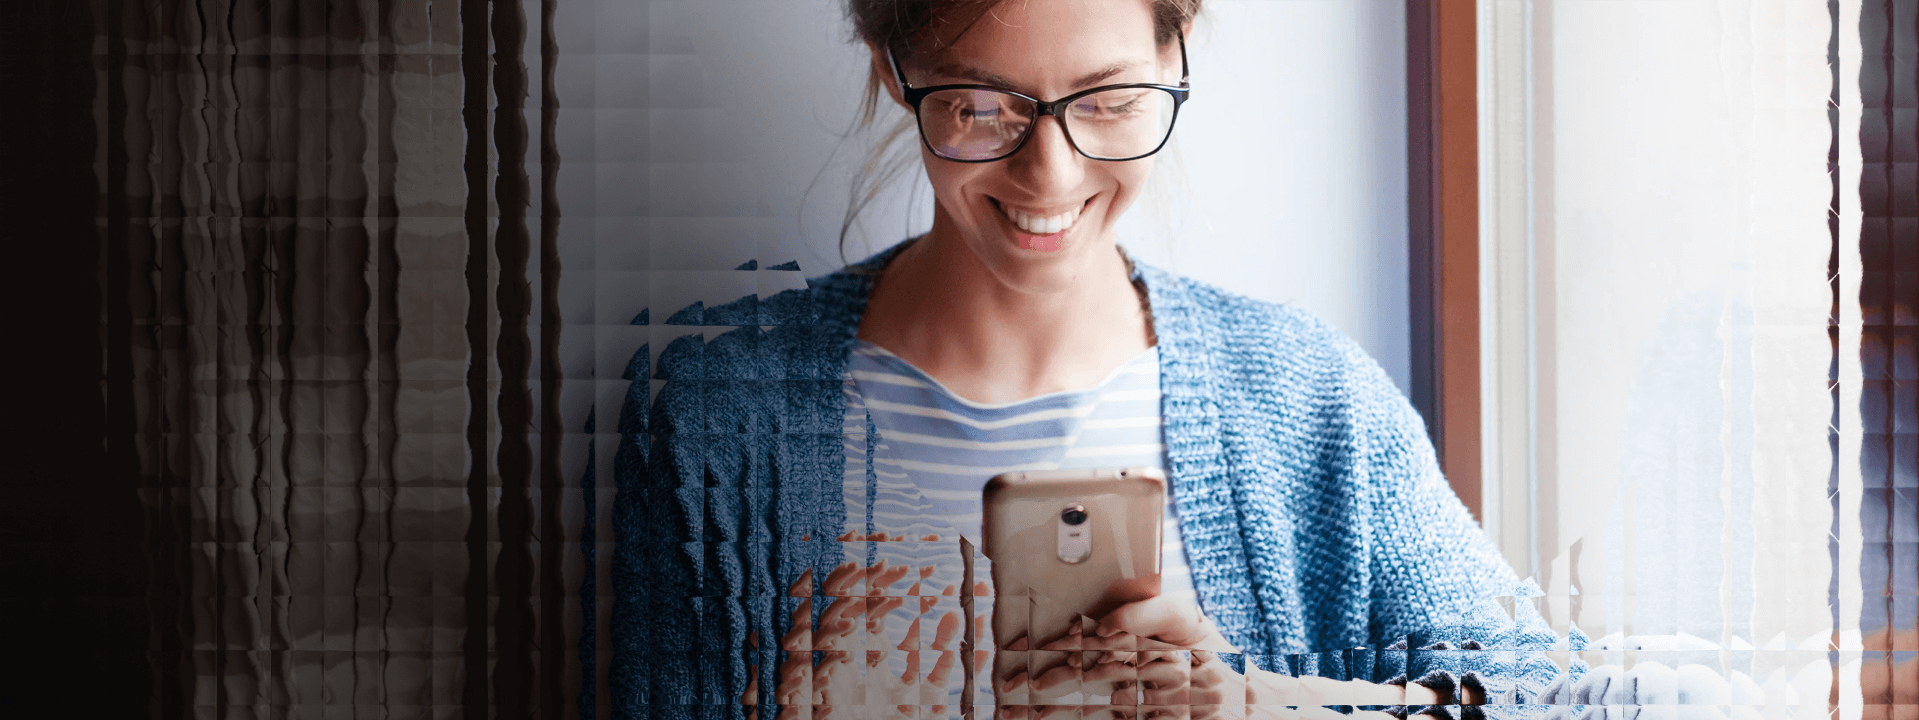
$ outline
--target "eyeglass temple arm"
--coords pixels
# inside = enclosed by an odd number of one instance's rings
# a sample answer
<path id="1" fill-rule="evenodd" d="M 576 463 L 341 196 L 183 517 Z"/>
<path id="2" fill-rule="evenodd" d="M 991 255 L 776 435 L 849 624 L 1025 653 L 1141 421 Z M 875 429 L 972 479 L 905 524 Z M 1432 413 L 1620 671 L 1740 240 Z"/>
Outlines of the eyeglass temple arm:
<path id="1" fill-rule="evenodd" d="M 1176 37 L 1178 41 L 1181 53 L 1181 69 L 1182 73 L 1180 81 L 1182 86 L 1189 84 L 1189 72 L 1186 47 L 1184 43 L 1183 31 L 1176 30 Z"/>
<path id="2" fill-rule="evenodd" d="M 886 48 L 886 52 L 889 63 L 895 75 L 897 83 L 903 93 L 911 89 L 895 56 L 892 48 L 889 42 Z"/>

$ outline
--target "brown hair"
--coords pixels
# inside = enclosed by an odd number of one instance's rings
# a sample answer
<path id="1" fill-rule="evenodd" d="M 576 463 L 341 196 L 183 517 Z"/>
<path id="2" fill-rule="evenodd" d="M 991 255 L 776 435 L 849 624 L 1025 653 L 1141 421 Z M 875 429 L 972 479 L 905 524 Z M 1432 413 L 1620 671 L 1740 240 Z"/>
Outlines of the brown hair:
<path id="1" fill-rule="evenodd" d="M 845 10 L 859 39 L 892 51 L 896 57 L 924 56 L 954 43 L 973 25 L 1004 0 L 845 0 Z M 886 153 L 900 138 L 915 131 L 910 118 L 904 118 L 885 132 L 855 179 L 853 195 L 841 227 L 840 242 L 843 256 L 846 235 L 859 212 L 887 185 L 910 167 L 917 153 L 887 159 Z M 1163 47 L 1177 38 L 1185 25 L 1196 17 L 1204 0 L 1140 0 L 1150 4 L 1154 19 L 1155 43 Z M 885 92 L 884 83 L 893 81 L 869 64 L 868 79 L 858 115 L 857 128 L 864 129 L 872 125 Z"/>

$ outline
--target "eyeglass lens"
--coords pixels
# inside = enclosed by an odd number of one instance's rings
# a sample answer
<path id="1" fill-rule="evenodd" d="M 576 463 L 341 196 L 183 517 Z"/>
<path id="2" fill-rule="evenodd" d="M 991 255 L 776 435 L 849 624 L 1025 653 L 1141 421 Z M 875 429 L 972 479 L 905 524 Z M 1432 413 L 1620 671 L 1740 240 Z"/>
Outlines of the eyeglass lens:
<path id="1" fill-rule="evenodd" d="M 1033 101 L 1007 93 L 983 89 L 956 89 L 931 92 L 919 107 L 919 124 L 926 141 L 936 154 L 950 159 L 979 161 L 1001 158 L 1015 151 L 1034 123 L 1037 107 Z M 1095 159 L 1129 159 L 1152 153 L 1167 139 L 1173 122 L 1176 105 L 1173 94 L 1154 88 L 1113 88 L 1077 98 L 1058 114 L 1068 136 L 1081 153 Z"/>

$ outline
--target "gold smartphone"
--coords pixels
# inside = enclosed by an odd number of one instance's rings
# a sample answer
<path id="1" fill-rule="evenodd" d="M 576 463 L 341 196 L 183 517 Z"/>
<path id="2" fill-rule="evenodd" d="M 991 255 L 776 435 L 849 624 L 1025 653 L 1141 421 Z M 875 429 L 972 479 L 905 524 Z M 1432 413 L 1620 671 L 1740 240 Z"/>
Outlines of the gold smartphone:
<path id="1" fill-rule="evenodd" d="M 1094 632 L 1096 620 L 1120 605 L 1157 596 L 1160 591 L 1160 546 L 1167 482 L 1163 472 L 1155 468 L 1129 468 L 1006 473 L 990 479 L 985 488 L 981 552 L 990 560 L 994 594 L 992 625 L 996 655 L 995 681 L 1002 681 L 1028 670 L 1034 676 L 1065 662 L 1064 653 L 1081 649 L 1071 642 L 1060 642 L 1076 623 L 1087 636 Z M 1002 703 L 1025 704 L 1023 699 L 1001 697 Z M 1063 688 L 1049 697 L 1076 692 L 1073 688 Z"/>

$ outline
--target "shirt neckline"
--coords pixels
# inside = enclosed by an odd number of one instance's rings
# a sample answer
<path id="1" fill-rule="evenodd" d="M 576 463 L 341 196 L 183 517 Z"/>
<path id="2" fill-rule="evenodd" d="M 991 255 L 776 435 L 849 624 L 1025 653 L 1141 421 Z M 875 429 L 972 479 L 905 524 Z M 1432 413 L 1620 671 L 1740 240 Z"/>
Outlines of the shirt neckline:
<path id="1" fill-rule="evenodd" d="M 870 350 L 889 359 L 907 371 L 916 380 L 922 381 L 946 398 L 971 409 L 986 410 L 1006 410 L 1033 403 L 1081 395 L 1095 395 L 1102 393 L 1122 375 L 1136 365 L 1150 362 L 1157 366 L 1158 345 L 1151 346 L 1115 368 L 1104 378 L 1093 386 L 1081 389 L 1056 391 L 1017 400 L 999 403 L 989 403 L 974 401 L 961 396 L 905 359 L 885 348 L 866 340 L 855 338 L 857 348 Z"/>

